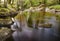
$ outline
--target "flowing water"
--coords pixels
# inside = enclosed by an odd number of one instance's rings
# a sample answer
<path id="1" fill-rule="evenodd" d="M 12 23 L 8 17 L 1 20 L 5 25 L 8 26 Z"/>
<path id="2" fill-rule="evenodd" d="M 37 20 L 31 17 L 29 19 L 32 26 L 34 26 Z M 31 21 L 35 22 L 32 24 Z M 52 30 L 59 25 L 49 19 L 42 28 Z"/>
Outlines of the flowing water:
<path id="1" fill-rule="evenodd" d="M 21 32 L 17 30 L 12 34 L 14 41 L 58 41 L 59 37 L 58 38 L 58 34 L 56 34 L 58 29 L 57 30 L 58 26 L 58 23 L 56 23 L 56 17 L 53 16 L 49 19 L 45 19 L 49 21 L 48 22 L 52 24 L 52 27 L 50 28 L 44 28 L 40 27 L 42 28 L 39 27 L 39 29 L 31 28 L 29 28 L 26 23 L 25 21 L 25 23 L 26 25 L 22 25 L 21 28 L 22 26 L 22 31 Z M 44 22 L 47 23 L 47 22 L 48 21 Z M 23 22 L 22 24 L 24 24 Z M 19 25 L 19 22 L 18 23 Z"/>

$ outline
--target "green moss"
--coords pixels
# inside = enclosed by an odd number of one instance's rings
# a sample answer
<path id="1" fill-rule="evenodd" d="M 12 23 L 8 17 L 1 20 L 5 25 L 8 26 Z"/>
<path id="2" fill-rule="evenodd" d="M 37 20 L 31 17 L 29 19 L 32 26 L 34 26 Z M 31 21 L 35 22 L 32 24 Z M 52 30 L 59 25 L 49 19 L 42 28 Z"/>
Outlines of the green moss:
<path id="1" fill-rule="evenodd" d="M 47 6 L 58 4 L 58 0 L 46 0 L 46 5 L 49 5 Z"/>
<path id="2" fill-rule="evenodd" d="M 52 5 L 54 6 L 50 6 L 49 8 L 58 9 L 59 10 L 60 9 L 60 5 Z"/>
<path id="3" fill-rule="evenodd" d="M 4 8 L 0 8 L 0 12 L 9 12 L 9 9 Z"/>
<path id="4" fill-rule="evenodd" d="M 49 16 L 50 17 L 56 15 L 51 13 L 47 12 L 46 11 L 45 16 Z"/>

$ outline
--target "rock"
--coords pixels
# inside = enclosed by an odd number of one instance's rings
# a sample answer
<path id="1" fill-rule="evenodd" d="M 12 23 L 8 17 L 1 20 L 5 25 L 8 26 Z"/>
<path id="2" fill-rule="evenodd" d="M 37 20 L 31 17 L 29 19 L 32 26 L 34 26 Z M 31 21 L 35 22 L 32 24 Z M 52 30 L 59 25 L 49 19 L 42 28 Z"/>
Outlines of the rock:
<path id="1" fill-rule="evenodd" d="M 52 24 L 40 24 L 39 27 L 47 28 L 51 28 Z"/>
<path id="2" fill-rule="evenodd" d="M 4 28 L 0 29 L 0 41 L 3 41 L 10 37 L 12 33 L 11 29 L 6 28 L 2 27 Z"/>

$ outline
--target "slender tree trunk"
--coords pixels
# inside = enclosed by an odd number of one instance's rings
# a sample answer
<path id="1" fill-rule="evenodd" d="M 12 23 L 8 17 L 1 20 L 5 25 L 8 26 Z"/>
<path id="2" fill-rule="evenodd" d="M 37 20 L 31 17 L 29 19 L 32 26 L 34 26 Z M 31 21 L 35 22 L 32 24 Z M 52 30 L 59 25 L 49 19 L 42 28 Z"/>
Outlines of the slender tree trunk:
<path id="1" fill-rule="evenodd" d="M 19 12 L 19 3 L 20 5 L 19 1 L 20 0 L 17 0 L 17 9 Z"/>
<path id="2" fill-rule="evenodd" d="M 7 8 L 7 0 L 4 0 L 4 7 Z"/>
<path id="3" fill-rule="evenodd" d="M 12 4 L 14 4 L 14 0 L 10 0 L 12 1 Z"/>
<path id="4" fill-rule="evenodd" d="M 1 0 L 0 1 L 0 8 L 1 6 Z"/>
<path id="5" fill-rule="evenodd" d="M 59 4 L 60 4 L 60 0 L 59 0 Z"/>
<path id="6" fill-rule="evenodd" d="M 9 5 L 10 3 L 11 5 L 11 0 L 7 0 Z"/>
<path id="7" fill-rule="evenodd" d="M 24 0 L 17 0 L 17 10 L 19 10 L 23 11 L 24 10 L 23 6 L 24 4 Z M 19 9 L 19 7 L 20 7 L 20 8 Z"/>

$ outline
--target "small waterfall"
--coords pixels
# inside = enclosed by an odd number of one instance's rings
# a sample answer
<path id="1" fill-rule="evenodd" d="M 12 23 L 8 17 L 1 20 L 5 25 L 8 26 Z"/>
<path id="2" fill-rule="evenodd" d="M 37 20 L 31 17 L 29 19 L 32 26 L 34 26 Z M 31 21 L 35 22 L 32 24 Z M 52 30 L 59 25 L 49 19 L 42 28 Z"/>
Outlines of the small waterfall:
<path id="1" fill-rule="evenodd" d="M 34 19 L 32 20 L 33 26 L 32 24 L 33 28 L 35 28 L 35 25 L 36 23 Z"/>

